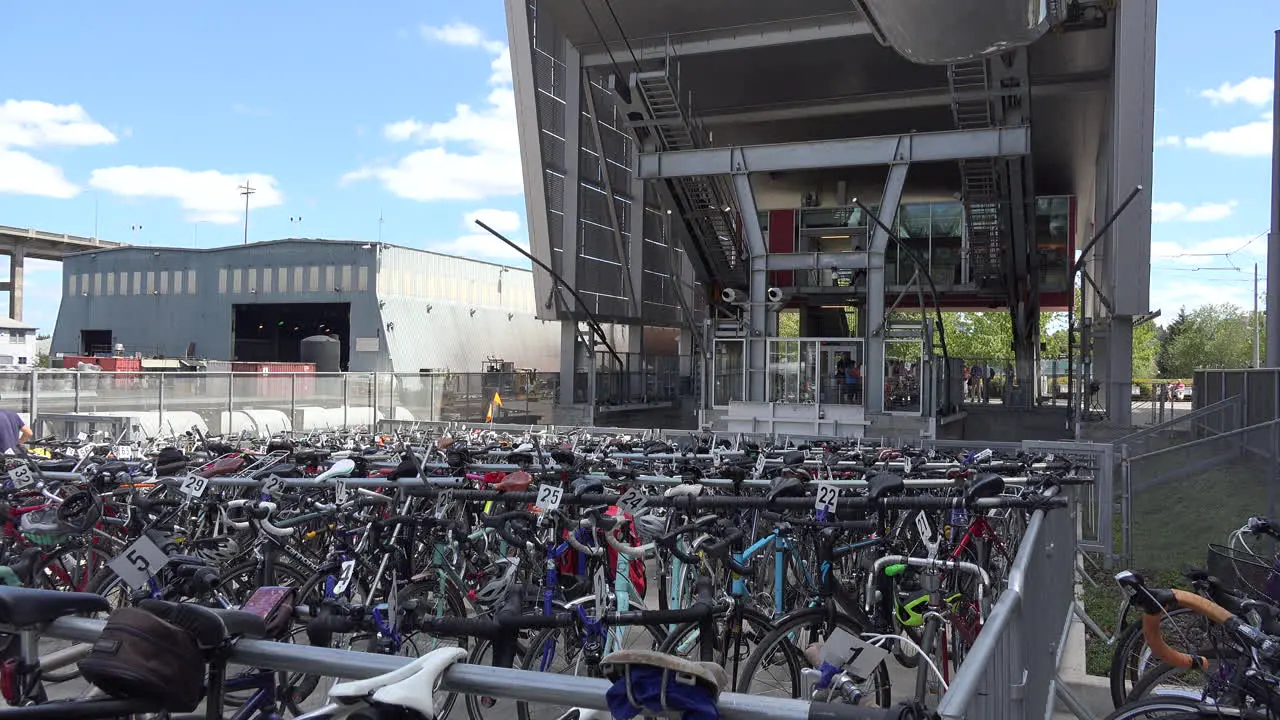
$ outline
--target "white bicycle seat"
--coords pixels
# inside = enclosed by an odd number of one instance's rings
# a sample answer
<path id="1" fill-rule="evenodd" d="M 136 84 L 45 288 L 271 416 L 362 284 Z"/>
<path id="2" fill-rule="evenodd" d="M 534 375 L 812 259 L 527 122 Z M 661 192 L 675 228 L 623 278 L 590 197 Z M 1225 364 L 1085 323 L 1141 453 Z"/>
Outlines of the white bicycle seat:
<path id="1" fill-rule="evenodd" d="M 428 718 L 435 718 L 434 693 L 437 682 L 442 674 L 451 666 L 466 657 L 467 652 L 464 648 L 451 647 L 437 649 L 396 670 L 372 678 L 335 684 L 329 691 L 330 700 L 349 705 L 352 701 L 367 698 L 379 703 L 413 710 Z"/>
<path id="2" fill-rule="evenodd" d="M 663 493 L 665 497 L 690 496 L 699 496 L 704 490 L 704 486 L 697 484 L 690 484 L 686 483 L 670 487 Z"/>

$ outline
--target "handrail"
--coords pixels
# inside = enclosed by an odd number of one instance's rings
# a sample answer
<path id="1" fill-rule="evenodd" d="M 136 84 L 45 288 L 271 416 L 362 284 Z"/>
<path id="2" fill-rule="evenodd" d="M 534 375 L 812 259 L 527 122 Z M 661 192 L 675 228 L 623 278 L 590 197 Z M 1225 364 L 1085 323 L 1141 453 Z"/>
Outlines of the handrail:
<path id="1" fill-rule="evenodd" d="M 1125 444 L 1132 444 L 1136 441 L 1148 436 L 1156 434 L 1177 425 L 1189 422 L 1232 406 L 1238 406 L 1240 402 L 1240 396 L 1234 395 L 1209 405 L 1199 408 L 1163 423 L 1146 427 L 1124 436 L 1115 440 L 1112 444 L 1118 447 Z"/>

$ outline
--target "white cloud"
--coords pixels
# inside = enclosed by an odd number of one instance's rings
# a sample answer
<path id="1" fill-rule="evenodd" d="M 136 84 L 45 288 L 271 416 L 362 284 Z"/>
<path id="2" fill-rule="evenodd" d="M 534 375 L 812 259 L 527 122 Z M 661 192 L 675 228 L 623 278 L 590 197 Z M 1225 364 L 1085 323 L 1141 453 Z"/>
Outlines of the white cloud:
<path id="1" fill-rule="evenodd" d="M 1224 130 L 1208 132 L 1196 137 L 1168 138 L 1170 145 L 1183 145 L 1188 148 L 1201 149 L 1216 154 L 1239 157 L 1268 157 L 1271 153 L 1273 113 L 1267 112 L 1260 120 Z"/>
<path id="2" fill-rule="evenodd" d="M 1210 222 L 1222 220 L 1230 216 L 1236 205 L 1236 200 L 1223 203 L 1204 203 L 1190 207 L 1178 202 L 1163 203 L 1159 202 L 1152 203 L 1152 222 L 1171 222 L 1175 221 L 1190 222 Z"/>
<path id="3" fill-rule="evenodd" d="M 464 227 L 468 233 L 451 241 L 429 244 L 428 250 L 475 259 L 509 261 L 518 260 L 527 262 L 527 258 L 489 233 L 475 225 L 475 220 L 480 220 L 522 247 L 528 249 L 527 238 L 514 236 L 521 228 L 521 219 L 518 213 L 510 211 L 494 209 L 480 209 L 467 214 L 464 219 Z"/>
<path id="4" fill-rule="evenodd" d="M 481 48 L 493 54 L 501 53 L 506 47 L 503 43 L 487 39 L 479 28 L 465 23 L 452 23 L 442 26 L 422 26 L 420 30 L 423 37 L 429 40 L 455 46 Z"/>
<path id="5" fill-rule="evenodd" d="M 0 148 L 0 193 L 30 195 L 64 199 L 75 197 L 81 190 L 65 178 L 61 169 L 25 153 Z"/>
<path id="6" fill-rule="evenodd" d="M 452 117 L 445 121 L 425 122 L 412 118 L 388 124 L 383 129 L 383 137 L 392 142 L 412 142 L 428 145 L 394 162 L 370 165 L 343 175 L 343 183 L 373 179 L 381 182 L 388 191 L 400 197 L 422 201 L 451 200 L 475 200 L 523 193 L 523 186 L 509 50 L 501 43 L 487 40 L 479 30 L 469 25 L 455 24 L 441 28 L 423 27 L 423 35 L 431 39 L 457 46 L 479 47 L 494 55 L 489 83 L 492 88 L 483 105 L 457 104 Z"/>
<path id="7" fill-rule="evenodd" d="M 1182 139 L 1177 136 L 1163 136 L 1155 140 L 1155 147 L 1174 146 L 1180 146 L 1182 143 Z"/>
<path id="8" fill-rule="evenodd" d="M 0 105 L 0 193 L 31 195 L 66 199 L 76 196 L 80 191 L 78 187 L 66 179 L 61 169 L 17 148 L 32 149 L 48 147 L 78 147 L 116 143 L 117 138 L 110 130 L 93 120 L 80 105 L 57 105 L 42 101 L 9 99 Z"/>
<path id="9" fill-rule="evenodd" d="M 187 213 L 187 220 L 227 224 L 239 222 L 243 219 L 244 200 L 240 188 L 247 180 L 255 192 L 250 198 L 250 209 L 278 206 L 284 201 L 274 176 L 260 174 L 227 174 L 213 170 L 195 171 L 172 167 L 153 167 L 122 166 L 94 170 L 89 181 L 91 186 L 125 197 L 167 198 L 177 200 Z"/>
<path id="10" fill-rule="evenodd" d="M 0 105 L 0 147 L 21 147 L 30 148 L 56 146 L 89 146 L 115 143 L 118 139 L 112 132 L 92 119 L 82 107 L 76 104 L 68 105 L 56 105 L 41 101 L 10 99 Z"/>
<path id="11" fill-rule="evenodd" d="M 1162 310 L 1162 317 L 1157 321 L 1164 326 L 1175 317 L 1179 308 L 1185 307 L 1189 311 L 1205 305 L 1228 303 L 1247 309 L 1252 308 L 1252 279 L 1251 272 L 1247 274 L 1218 272 L 1161 272 L 1156 269 L 1152 271 L 1150 308 Z"/>
<path id="12" fill-rule="evenodd" d="M 1200 96 L 1209 100 L 1214 104 L 1233 104 L 1239 102 L 1257 106 L 1263 106 L 1271 103 L 1273 99 L 1274 83 L 1273 79 L 1253 76 L 1235 84 L 1225 82 L 1215 89 L 1207 89 L 1200 92 Z"/>

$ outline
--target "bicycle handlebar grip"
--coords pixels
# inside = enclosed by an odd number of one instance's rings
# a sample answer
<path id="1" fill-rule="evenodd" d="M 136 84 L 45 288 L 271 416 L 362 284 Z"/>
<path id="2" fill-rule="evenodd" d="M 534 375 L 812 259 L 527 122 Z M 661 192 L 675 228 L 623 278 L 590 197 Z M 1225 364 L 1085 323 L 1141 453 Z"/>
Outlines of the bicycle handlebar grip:
<path id="1" fill-rule="evenodd" d="M 436 617 L 418 618 L 417 625 L 419 630 L 436 635 L 483 638 L 496 636 L 504 631 L 500 624 L 491 620 L 474 618 Z"/>
<path id="2" fill-rule="evenodd" d="M 687 553 L 679 549 L 678 540 L 680 536 L 703 530 L 701 526 L 694 524 L 690 524 L 677 529 L 660 537 L 655 540 L 656 545 L 665 549 L 686 564 L 697 565 L 700 559 L 695 554 Z"/>
<path id="3" fill-rule="evenodd" d="M 540 548 L 541 544 L 532 539 L 521 539 L 512 532 L 509 525 L 512 521 L 523 520 L 528 522 L 531 529 L 537 527 L 537 518 L 531 513 L 521 510 L 505 512 L 495 516 L 486 517 L 483 522 L 485 526 L 494 528 L 502 539 L 512 546 L 522 548 L 528 543 Z"/>
<path id="4" fill-rule="evenodd" d="M 1205 669 L 1206 660 L 1200 656 L 1195 656 L 1173 649 L 1165 642 L 1160 625 L 1164 613 L 1144 613 L 1142 624 L 1144 638 L 1156 657 L 1174 667 L 1182 669 Z M 1168 590 L 1175 604 L 1205 617 L 1216 624 L 1225 624 L 1235 618 L 1230 612 L 1213 601 L 1190 592 L 1174 589 Z"/>

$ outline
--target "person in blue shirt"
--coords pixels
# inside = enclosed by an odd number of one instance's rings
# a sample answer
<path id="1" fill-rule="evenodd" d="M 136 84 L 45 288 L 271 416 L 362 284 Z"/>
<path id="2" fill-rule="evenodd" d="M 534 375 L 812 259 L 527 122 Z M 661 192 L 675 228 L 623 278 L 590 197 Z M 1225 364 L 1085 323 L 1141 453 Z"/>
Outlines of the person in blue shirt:
<path id="1" fill-rule="evenodd" d="M 19 452 L 22 445 L 33 436 L 33 432 L 15 411 L 0 408 L 0 454 L 15 454 Z"/>

